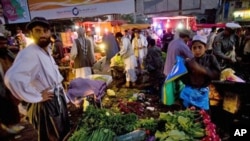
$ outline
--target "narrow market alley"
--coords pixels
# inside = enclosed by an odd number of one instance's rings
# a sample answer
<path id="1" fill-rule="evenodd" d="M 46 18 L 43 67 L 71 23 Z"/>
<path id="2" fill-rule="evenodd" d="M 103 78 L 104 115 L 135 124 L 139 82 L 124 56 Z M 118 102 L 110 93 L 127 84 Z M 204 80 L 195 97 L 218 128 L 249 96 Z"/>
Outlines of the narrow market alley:
<path id="1" fill-rule="evenodd" d="M 179 104 L 175 104 L 170 106 L 164 105 L 160 102 L 160 94 L 150 91 L 150 87 L 146 86 L 148 84 L 141 84 L 133 88 L 125 88 L 123 80 L 115 80 L 108 86 L 108 90 L 113 90 L 115 93 L 115 95 L 111 95 L 105 94 L 102 100 L 102 108 L 109 109 L 113 109 L 111 110 L 117 111 L 120 106 L 125 103 L 128 105 L 133 103 L 135 105 L 128 106 L 129 111 L 126 111 L 125 106 L 124 109 L 120 108 L 121 111 L 129 113 L 136 113 L 140 118 L 144 119 L 150 117 L 156 119 L 159 117 L 160 112 L 168 113 L 166 112 L 172 111 L 170 112 L 179 111 L 185 109 Z M 2 131 L 0 133 L 0 141 L 37 141 L 37 134 L 31 124 L 24 120 L 23 117 L 22 124 L 26 128 L 17 134 L 8 134 Z M 81 106 L 81 108 L 77 108 L 72 103 L 68 104 L 70 119 L 71 126 L 71 130 L 67 136 L 65 137 L 65 141 L 67 141 L 73 134 L 78 125 L 81 118 L 83 114 L 83 110 Z M 224 132 L 219 135 L 222 137 L 222 141 L 228 141 L 228 135 Z M 137 101 L 133 100 L 135 95 L 140 97 Z M 104 72 L 99 72 L 97 73 L 108 74 L 110 73 Z M 141 107 L 144 110 L 140 110 Z"/>

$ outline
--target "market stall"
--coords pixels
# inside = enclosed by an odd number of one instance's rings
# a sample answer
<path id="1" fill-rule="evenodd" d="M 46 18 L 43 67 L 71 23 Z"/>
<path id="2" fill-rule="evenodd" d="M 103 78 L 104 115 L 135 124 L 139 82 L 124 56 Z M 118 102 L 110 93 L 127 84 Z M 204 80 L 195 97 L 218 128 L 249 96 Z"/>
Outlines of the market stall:
<path id="1" fill-rule="evenodd" d="M 196 17 L 192 16 L 175 16 L 173 17 L 154 17 L 153 20 L 153 25 L 151 26 L 155 27 L 153 28 L 157 30 L 162 29 L 160 30 L 165 30 L 169 28 L 174 29 L 179 29 L 183 28 L 190 29 L 195 31 L 197 27 L 196 26 Z"/>
<path id="2" fill-rule="evenodd" d="M 111 85 L 108 89 L 106 94 L 102 99 L 102 108 L 96 107 L 94 103 L 90 105 L 85 112 L 82 108 L 83 115 L 82 113 L 74 129 L 67 137 L 68 141 L 76 140 L 80 140 L 81 137 L 89 140 L 98 141 L 116 140 L 117 141 L 154 141 L 158 139 L 165 140 L 183 140 L 187 141 L 200 140 L 208 140 L 219 141 L 219 136 L 216 132 L 216 126 L 212 122 L 209 115 L 203 110 L 199 110 L 194 108 L 186 109 L 177 105 L 168 106 L 160 104 L 158 96 L 149 91 L 136 89 L 116 88 Z"/>
<path id="3" fill-rule="evenodd" d="M 216 125 L 212 123 L 209 115 L 203 110 L 198 110 L 194 108 L 164 113 L 162 111 L 158 118 L 141 118 L 137 114 L 132 112 L 124 114 L 123 112 L 115 112 L 109 109 L 104 109 L 97 108 L 91 105 L 87 109 L 84 113 L 79 122 L 75 130 L 69 135 L 67 137 L 69 141 L 80 140 L 85 139 L 89 141 L 130 141 L 146 141 L 164 140 L 187 141 L 200 140 L 209 141 L 207 140 L 219 141 L 220 139 L 219 135 L 216 132 Z M 132 110 L 132 103 L 126 106 L 130 105 Z"/>

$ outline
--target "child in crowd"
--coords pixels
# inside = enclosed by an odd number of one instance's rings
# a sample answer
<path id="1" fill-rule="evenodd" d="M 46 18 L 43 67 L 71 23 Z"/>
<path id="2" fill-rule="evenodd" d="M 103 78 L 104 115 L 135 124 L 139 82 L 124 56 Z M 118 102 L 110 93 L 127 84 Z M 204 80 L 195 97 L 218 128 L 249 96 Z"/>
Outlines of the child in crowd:
<path id="1" fill-rule="evenodd" d="M 211 82 L 211 80 L 218 80 L 220 76 L 220 68 L 219 64 L 214 55 L 210 54 L 206 54 L 207 45 L 207 38 L 203 36 L 199 35 L 195 35 L 192 40 L 192 44 L 191 49 L 194 55 L 194 58 L 190 59 L 186 59 L 186 65 L 188 70 L 187 74 L 183 76 L 182 80 L 185 85 L 185 87 L 182 91 L 180 95 L 180 97 L 183 101 L 184 106 L 187 107 L 193 106 L 197 107 L 201 109 L 208 110 L 209 108 L 209 91 L 208 86 Z"/>

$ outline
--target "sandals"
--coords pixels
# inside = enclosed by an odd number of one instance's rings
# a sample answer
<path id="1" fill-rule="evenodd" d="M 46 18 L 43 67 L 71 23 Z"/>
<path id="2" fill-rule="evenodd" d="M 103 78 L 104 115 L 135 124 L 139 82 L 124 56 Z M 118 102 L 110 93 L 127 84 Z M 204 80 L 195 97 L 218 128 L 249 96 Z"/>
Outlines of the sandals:
<path id="1" fill-rule="evenodd" d="M 7 125 L 1 124 L 1 128 L 9 133 L 13 134 L 17 134 L 18 133 L 26 127 L 16 124 L 18 125 L 14 125 L 9 127 L 5 126 Z"/>

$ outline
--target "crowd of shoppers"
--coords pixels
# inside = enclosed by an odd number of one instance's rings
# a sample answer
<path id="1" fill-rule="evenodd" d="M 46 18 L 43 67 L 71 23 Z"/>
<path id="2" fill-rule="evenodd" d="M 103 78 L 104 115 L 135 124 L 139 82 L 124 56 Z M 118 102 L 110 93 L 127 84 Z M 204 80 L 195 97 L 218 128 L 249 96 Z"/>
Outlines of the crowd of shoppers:
<path id="1" fill-rule="evenodd" d="M 206 35 L 201 35 L 197 33 L 192 33 L 192 31 L 180 30 L 179 33 L 179 38 L 173 40 L 168 44 L 167 55 L 165 62 L 164 75 L 168 76 L 176 62 L 176 56 L 181 56 L 185 60 L 185 64 L 189 72 L 175 81 L 181 81 L 185 87 L 174 97 L 181 98 L 182 104 L 187 107 L 192 105 L 202 109 L 209 110 L 209 98 L 208 94 L 209 90 L 208 88 L 212 80 L 219 80 L 221 71 L 226 68 L 237 69 L 236 66 L 242 63 L 249 63 L 249 55 L 248 51 L 249 47 L 249 28 L 242 28 L 239 24 L 235 23 L 227 23 L 224 28 L 220 28 L 212 27 L 210 34 Z M 166 87 L 166 83 L 165 85 L 162 87 Z M 201 96 L 200 94 L 204 94 Z M 173 86 L 175 88 L 177 87 Z"/>

